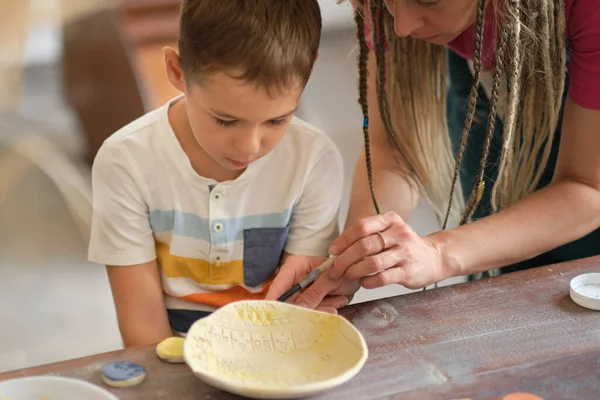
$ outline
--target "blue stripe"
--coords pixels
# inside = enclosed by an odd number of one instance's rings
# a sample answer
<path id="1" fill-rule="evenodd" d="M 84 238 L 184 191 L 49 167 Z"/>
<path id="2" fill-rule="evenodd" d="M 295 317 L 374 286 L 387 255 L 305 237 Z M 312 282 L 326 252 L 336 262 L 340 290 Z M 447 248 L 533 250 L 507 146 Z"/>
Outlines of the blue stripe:
<path id="1" fill-rule="evenodd" d="M 150 210 L 150 223 L 154 232 L 161 232 L 172 231 L 174 235 L 193 238 L 201 239 L 213 244 L 225 244 L 234 242 L 243 238 L 243 231 L 246 229 L 272 227 L 285 227 L 289 224 L 292 212 L 292 208 L 288 208 L 279 213 L 275 213 L 254 215 L 218 220 L 211 220 L 198 216 L 198 215 L 177 210 Z M 214 228 L 217 223 L 221 223 L 224 226 L 222 232 L 216 232 Z"/>

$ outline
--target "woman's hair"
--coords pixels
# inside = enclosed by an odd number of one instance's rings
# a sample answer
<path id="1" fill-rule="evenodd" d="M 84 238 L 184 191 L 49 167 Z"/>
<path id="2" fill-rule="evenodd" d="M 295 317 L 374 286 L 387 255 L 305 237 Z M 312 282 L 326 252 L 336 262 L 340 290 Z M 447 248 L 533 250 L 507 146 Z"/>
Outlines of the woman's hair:
<path id="1" fill-rule="evenodd" d="M 475 113 L 480 81 L 486 0 L 478 0 L 473 66 L 473 83 L 466 107 L 467 111 L 457 155 L 452 154 L 446 116 L 447 68 L 445 47 L 410 38 L 400 38 L 394 33 L 393 17 L 385 8 L 384 0 L 357 0 L 355 16 L 360 46 L 359 67 L 359 99 L 365 118 L 365 148 L 369 181 L 372 191 L 372 175 L 369 150 L 368 111 L 366 102 L 368 45 L 364 27 L 367 23 L 372 29 L 373 49 L 377 65 L 376 78 L 378 104 L 388 140 L 400 159 L 398 165 L 431 205 L 439 218 L 445 215 L 443 226 L 445 230 L 449 217 L 462 214 L 461 224 L 467 222 L 478 205 L 484 190 L 483 177 L 494 133 L 501 85 L 507 85 L 508 101 L 504 118 L 503 144 L 497 179 L 492 190 L 492 206 L 496 211 L 514 203 L 534 190 L 547 163 L 560 111 L 564 87 L 566 62 L 564 0 L 496 0 L 492 27 L 496 45 L 492 88 L 489 97 L 489 114 L 483 152 L 474 189 L 465 201 L 457 187 L 460 166 Z M 406 132 L 398 133 L 398 125 L 406 126 Z"/>

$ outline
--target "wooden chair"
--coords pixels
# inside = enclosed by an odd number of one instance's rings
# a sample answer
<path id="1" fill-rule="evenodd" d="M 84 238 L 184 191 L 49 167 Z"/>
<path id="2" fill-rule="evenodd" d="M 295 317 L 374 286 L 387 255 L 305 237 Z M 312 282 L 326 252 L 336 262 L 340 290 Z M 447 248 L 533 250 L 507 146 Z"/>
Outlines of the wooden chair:
<path id="1" fill-rule="evenodd" d="M 175 47 L 178 34 L 179 0 L 121 0 L 120 6 L 109 9 L 103 9 L 66 23 L 63 28 L 63 53 L 62 66 L 65 97 L 78 117 L 86 142 L 86 161 L 91 164 L 102 142 L 118 129 L 147 112 L 163 104 L 178 93 L 167 80 L 164 69 L 162 48 L 167 45 Z"/>

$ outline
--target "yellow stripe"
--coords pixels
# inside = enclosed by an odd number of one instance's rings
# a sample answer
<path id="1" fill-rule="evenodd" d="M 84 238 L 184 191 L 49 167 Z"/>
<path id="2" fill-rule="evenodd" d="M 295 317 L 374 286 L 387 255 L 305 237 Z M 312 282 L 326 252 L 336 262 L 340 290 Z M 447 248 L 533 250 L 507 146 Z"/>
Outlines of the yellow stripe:
<path id="1" fill-rule="evenodd" d="M 212 263 L 202 259 L 197 259 L 177 256 L 170 253 L 170 247 L 164 243 L 156 242 L 157 261 L 164 275 L 169 278 L 174 278 L 183 277 L 188 278 L 200 284 L 229 285 L 239 285 L 244 284 L 244 269 L 242 260 L 236 260 L 228 262 Z"/>

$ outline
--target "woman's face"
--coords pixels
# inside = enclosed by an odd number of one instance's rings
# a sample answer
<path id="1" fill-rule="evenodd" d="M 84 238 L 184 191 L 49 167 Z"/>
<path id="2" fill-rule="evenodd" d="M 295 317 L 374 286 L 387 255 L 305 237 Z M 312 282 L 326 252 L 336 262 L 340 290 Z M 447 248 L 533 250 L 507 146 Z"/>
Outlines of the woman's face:
<path id="1" fill-rule="evenodd" d="M 447 44 L 456 38 L 467 28 L 475 22 L 477 11 L 478 0 L 385 0 L 385 4 L 394 18 L 394 25 L 396 34 L 401 37 L 410 36 L 415 39 L 419 39 L 441 45 Z"/>

